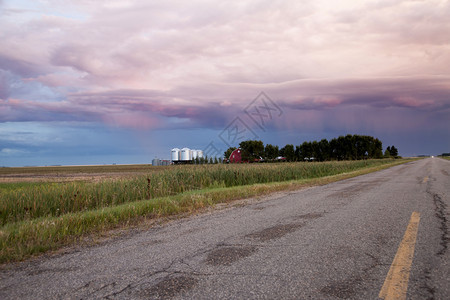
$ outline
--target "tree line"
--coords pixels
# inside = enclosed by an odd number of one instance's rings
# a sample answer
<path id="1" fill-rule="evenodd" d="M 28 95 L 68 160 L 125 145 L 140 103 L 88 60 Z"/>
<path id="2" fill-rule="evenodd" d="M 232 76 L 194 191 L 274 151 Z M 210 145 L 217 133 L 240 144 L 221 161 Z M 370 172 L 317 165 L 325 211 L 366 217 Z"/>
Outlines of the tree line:
<path id="1" fill-rule="evenodd" d="M 252 140 L 244 141 L 239 144 L 241 151 L 241 156 L 243 161 L 253 161 L 257 160 L 274 161 L 282 159 L 288 161 L 314 161 L 347 160 L 376 159 L 387 157 L 398 158 L 398 150 L 394 145 L 387 147 L 383 155 L 382 142 L 377 138 L 371 136 L 361 135 L 349 135 L 334 138 L 330 140 L 324 139 L 317 141 L 304 142 L 300 145 L 286 144 L 283 148 L 270 144 L 264 145 L 262 141 L 258 140 Z M 229 158 L 231 154 L 236 148 L 231 146 L 224 154 L 225 159 Z"/>

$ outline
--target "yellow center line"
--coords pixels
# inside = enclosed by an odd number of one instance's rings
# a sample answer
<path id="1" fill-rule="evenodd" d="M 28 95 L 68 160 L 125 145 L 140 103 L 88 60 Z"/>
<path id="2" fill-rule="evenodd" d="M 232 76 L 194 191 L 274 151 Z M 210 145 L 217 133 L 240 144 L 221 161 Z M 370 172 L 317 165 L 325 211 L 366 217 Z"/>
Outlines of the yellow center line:
<path id="1" fill-rule="evenodd" d="M 423 183 L 426 183 L 428 181 L 429 177 L 427 175 L 425 178 L 424 176 Z"/>
<path id="2" fill-rule="evenodd" d="M 394 299 L 406 299 L 407 288 L 414 252 L 419 223 L 420 221 L 420 212 L 413 212 L 403 238 L 388 273 L 382 288 L 379 294 L 379 298 L 387 300 Z"/>

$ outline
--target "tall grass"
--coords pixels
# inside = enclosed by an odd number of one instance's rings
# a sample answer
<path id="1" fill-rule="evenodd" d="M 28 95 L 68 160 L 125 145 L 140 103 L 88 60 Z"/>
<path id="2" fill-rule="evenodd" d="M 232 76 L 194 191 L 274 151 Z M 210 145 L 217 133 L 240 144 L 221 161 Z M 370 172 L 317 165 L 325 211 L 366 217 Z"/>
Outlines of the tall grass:
<path id="1" fill-rule="evenodd" d="M 0 226 L 10 223 L 44 217 L 55 217 L 70 213 L 84 211 L 113 206 L 138 200 L 150 199 L 174 195 L 189 191 L 213 187 L 227 187 L 247 185 L 259 183 L 277 182 L 300 179 L 322 177 L 351 171 L 365 167 L 385 164 L 391 160 L 370 160 L 364 161 L 327 162 L 317 163 L 296 163 L 221 165 L 176 166 L 128 179 L 105 180 L 97 183 L 87 182 L 53 183 L 30 185 L 19 185 L 15 188 L 8 188 L 0 186 Z"/>
<path id="2" fill-rule="evenodd" d="M 0 184 L 0 263 L 22 260 L 30 256 L 59 248 L 77 242 L 81 237 L 95 233 L 102 232 L 125 225 L 136 224 L 143 219 L 151 219 L 186 212 L 191 212 L 210 205 L 288 189 L 297 189 L 303 186 L 313 184 L 322 184 L 367 173 L 412 160 L 372 160 L 366 161 L 312 163 L 293 163 L 238 165 L 176 166 L 129 179 L 111 180 L 95 183 L 78 182 L 66 183 Z"/>

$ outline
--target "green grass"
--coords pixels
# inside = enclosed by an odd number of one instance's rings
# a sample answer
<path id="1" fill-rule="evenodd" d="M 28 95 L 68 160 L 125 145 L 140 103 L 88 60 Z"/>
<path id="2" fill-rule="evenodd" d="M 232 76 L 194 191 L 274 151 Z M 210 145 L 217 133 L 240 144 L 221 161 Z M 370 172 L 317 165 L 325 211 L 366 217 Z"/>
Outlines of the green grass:
<path id="1" fill-rule="evenodd" d="M 273 192 L 286 189 L 294 189 L 306 185 L 321 184 L 354 176 L 405 162 L 408 160 L 371 160 L 340 162 L 260 164 L 188 166 L 176 166 L 130 179 L 108 180 L 96 183 L 79 182 L 65 183 L 13 184 L 9 187 L 2 185 L 0 191 L 0 262 L 17 261 L 33 255 L 56 249 L 73 243 L 83 236 L 137 223 L 142 219 L 151 219 L 189 212 L 219 203 Z"/>

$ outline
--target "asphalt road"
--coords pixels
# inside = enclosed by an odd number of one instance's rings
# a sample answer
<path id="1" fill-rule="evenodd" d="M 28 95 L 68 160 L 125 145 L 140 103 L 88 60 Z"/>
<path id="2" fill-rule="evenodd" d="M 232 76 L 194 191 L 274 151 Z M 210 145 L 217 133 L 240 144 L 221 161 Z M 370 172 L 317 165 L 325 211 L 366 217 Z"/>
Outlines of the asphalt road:
<path id="1" fill-rule="evenodd" d="M 416 237 L 407 239 L 415 250 L 411 267 L 399 273 L 409 275 L 407 287 L 407 299 L 450 299 L 449 228 L 450 162 L 437 158 L 428 158 L 355 178 L 326 185 L 249 201 L 244 204 L 213 211 L 130 234 L 118 239 L 92 247 L 77 249 L 68 253 L 8 266 L 0 271 L 0 299 L 88 299 L 107 298 L 130 299 L 377 299 L 404 236 L 413 212 L 421 216 Z"/>

